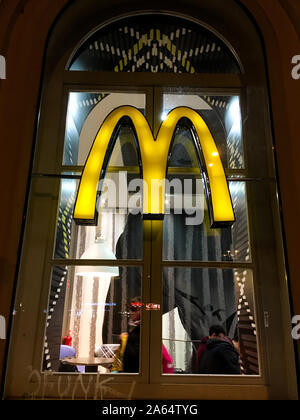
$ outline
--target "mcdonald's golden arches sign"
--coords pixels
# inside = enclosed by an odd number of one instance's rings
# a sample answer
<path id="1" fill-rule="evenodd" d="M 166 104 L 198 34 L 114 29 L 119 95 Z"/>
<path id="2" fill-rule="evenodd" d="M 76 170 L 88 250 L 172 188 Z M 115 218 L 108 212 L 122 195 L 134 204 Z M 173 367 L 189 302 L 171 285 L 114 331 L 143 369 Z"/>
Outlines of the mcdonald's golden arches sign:
<path id="1" fill-rule="evenodd" d="M 187 120 L 194 134 L 195 144 L 204 181 L 207 201 L 210 215 L 211 227 L 218 227 L 232 224 L 235 220 L 234 212 L 224 169 L 213 137 L 203 118 L 193 109 L 186 107 L 179 107 L 172 110 L 162 124 L 155 140 L 148 122 L 144 115 L 136 108 L 132 106 L 122 106 L 115 109 L 107 116 L 99 130 L 91 149 L 84 168 L 77 195 L 74 212 L 74 219 L 77 224 L 96 224 L 96 211 L 97 189 L 99 180 L 104 178 L 108 165 L 110 151 L 115 140 L 115 134 L 124 118 L 128 119 L 134 130 L 141 160 L 141 172 L 148 187 L 143 193 L 143 217 L 148 219 L 163 218 L 165 203 L 165 180 L 167 176 L 168 161 L 176 127 L 183 118 Z"/>

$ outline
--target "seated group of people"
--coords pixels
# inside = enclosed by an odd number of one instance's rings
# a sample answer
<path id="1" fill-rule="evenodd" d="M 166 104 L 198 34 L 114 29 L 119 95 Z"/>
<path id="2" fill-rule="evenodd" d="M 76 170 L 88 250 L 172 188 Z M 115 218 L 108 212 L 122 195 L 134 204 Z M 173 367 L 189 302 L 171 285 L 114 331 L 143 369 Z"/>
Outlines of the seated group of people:
<path id="1" fill-rule="evenodd" d="M 195 367 L 192 369 L 194 374 L 215 375 L 241 375 L 239 350 L 236 343 L 227 336 L 222 326 L 218 325 L 214 325 L 209 328 L 209 337 L 203 337 L 197 351 Z M 140 335 L 141 313 L 141 298 L 134 298 L 129 305 L 129 313 L 128 332 L 120 334 L 120 344 L 114 355 L 114 360 L 110 372 L 113 373 L 138 373 L 140 369 Z M 163 344 L 162 347 L 162 371 L 165 375 L 174 373 L 174 364 L 172 358 Z M 61 362 L 59 371 L 78 372 L 78 367 L 72 366 L 65 362 Z M 61 352 L 63 348 L 73 349 L 66 346 L 61 346 Z M 63 344 L 71 345 L 71 341 Z M 64 338 L 68 340 L 68 336 Z M 75 356 L 75 348 L 74 352 L 73 356 Z M 63 358 L 63 353 L 60 357 Z"/>

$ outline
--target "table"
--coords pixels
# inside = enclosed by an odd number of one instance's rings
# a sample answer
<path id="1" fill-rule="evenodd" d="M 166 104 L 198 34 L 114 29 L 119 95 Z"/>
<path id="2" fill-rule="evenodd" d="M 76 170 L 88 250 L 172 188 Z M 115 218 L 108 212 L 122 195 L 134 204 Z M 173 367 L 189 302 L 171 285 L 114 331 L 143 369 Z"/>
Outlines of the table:
<path id="1" fill-rule="evenodd" d="M 99 365 L 104 367 L 108 369 L 112 364 L 114 360 L 114 358 L 97 357 L 84 357 L 86 358 L 78 357 L 80 358 L 72 357 L 67 357 L 63 359 L 60 360 L 63 362 L 68 363 L 68 364 L 77 366 L 78 365 L 83 365 L 86 367 L 85 370 L 86 373 L 93 373 L 98 372 L 98 367 Z"/>

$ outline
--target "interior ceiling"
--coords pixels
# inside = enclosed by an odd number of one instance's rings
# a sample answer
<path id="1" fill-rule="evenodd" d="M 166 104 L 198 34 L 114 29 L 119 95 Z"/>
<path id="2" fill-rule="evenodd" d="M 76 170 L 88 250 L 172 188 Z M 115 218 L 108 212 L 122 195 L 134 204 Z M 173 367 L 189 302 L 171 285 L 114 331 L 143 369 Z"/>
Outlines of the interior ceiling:
<path id="1" fill-rule="evenodd" d="M 160 15 L 149 16 L 148 15 L 124 19 L 99 30 L 86 41 L 77 52 L 70 67 L 71 70 L 130 72 L 147 72 L 194 73 L 240 73 L 240 68 L 234 56 L 226 44 L 212 32 L 203 27 L 186 20 L 168 16 Z"/>

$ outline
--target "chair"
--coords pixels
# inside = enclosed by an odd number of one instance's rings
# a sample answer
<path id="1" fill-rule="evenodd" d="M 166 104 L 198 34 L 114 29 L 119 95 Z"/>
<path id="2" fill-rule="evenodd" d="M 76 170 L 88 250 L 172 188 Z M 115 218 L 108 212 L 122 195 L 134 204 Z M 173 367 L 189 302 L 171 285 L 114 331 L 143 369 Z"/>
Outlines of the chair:
<path id="1" fill-rule="evenodd" d="M 102 345 L 96 348 L 94 355 L 95 357 L 112 358 L 115 356 L 115 352 L 119 349 L 120 345 L 121 344 L 102 344 Z"/>

